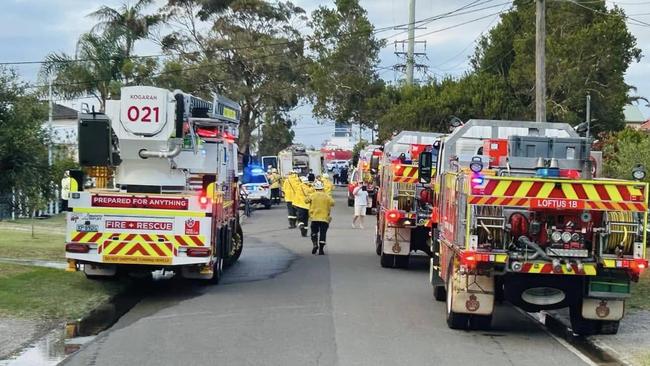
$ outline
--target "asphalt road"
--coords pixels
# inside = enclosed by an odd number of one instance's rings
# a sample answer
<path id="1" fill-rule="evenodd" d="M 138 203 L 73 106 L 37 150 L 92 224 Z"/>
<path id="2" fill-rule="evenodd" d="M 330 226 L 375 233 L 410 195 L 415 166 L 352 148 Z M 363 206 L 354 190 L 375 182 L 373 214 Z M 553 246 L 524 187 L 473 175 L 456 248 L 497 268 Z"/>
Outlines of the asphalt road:
<path id="1" fill-rule="evenodd" d="M 255 211 L 244 227 L 245 249 L 240 261 L 226 273 L 223 282 L 217 286 L 201 286 L 178 280 L 151 283 L 144 299 L 107 331 L 101 334 L 90 344 L 66 361 L 70 365 L 343 365 L 534 365 L 546 364 L 579 365 L 585 362 L 550 336 L 527 317 L 509 306 L 500 306 L 494 318 L 492 331 L 454 331 L 446 327 L 444 304 L 433 301 L 426 260 L 413 260 L 410 270 L 382 269 L 374 250 L 374 216 L 368 216 L 365 230 L 351 229 L 351 209 L 346 206 L 343 189 L 336 193 L 337 205 L 329 235 L 326 256 L 311 256 L 311 242 L 294 230 L 287 230 L 286 211 L 281 207 Z"/>

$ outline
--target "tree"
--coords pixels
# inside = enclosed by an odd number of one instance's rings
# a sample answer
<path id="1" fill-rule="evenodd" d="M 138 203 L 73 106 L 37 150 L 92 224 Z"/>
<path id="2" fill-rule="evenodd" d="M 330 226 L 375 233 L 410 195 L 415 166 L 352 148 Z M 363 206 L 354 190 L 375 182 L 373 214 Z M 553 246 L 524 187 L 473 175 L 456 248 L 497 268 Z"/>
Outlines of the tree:
<path id="1" fill-rule="evenodd" d="M 629 128 L 626 128 L 618 132 L 602 134 L 599 138 L 603 153 L 604 167 L 604 175 L 609 178 L 628 179 L 632 179 L 631 175 L 634 168 L 637 164 L 641 164 L 649 169 L 650 157 L 650 136 L 646 133 Z M 645 182 L 650 182 L 650 177 L 646 176 Z"/>
<path id="2" fill-rule="evenodd" d="M 597 120 L 591 125 L 595 132 L 623 129 L 623 106 L 627 103 L 629 86 L 624 81 L 625 73 L 631 63 L 640 59 L 642 53 L 636 46 L 636 40 L 627 29 L 624 11 L 617 6 L 607 10 L 605 0 L 561 1 L 548 2 L 547 18 L 546 67 L 548 93 L 547 98 L 548 120 L 566 122 L 574 124 L 584 121 L 585 111 L 585 96 L 589 93 L 592 97 L 592 117 Z M 535 80 L 535 7 L 533 1 L 515 0 L 513 10 L 502 15 L 500 24 L 493 28 L 480 42 L 471 61 L 475 72 L 496 75 L 503 79 L 507 91 L 521 107 L 519 119 L 534 120 Z"/>
<path id="3" fill-rule="evenodd" d="M 105 103 L 111 94 L 118 94 L 122 79 L 122 68 L 125 60 L 123 51 L 115 34 L 109 32 L 99 35 L 85 32 L 79 39 L 75 55 L 69 55 L 65 53 L 52 53 L 48 55 L 40 73 L 41 81 L 53 77 L 53 92 L 58 96 L 68 99 L 91 95 L 99 102 L 101 111 L 105 110 Z"/>
<path id="4" fill-rule="evenodd" d="M 379 52 L 385 42 L 377 39 L 374 34 L 374 28 L 367 17 L 367 12 L 360 5 L 358 0 L 336 0 L 334 9 L 322 6 L 313 12 L 310 24 L 314 32 L 309 38 L 309 47 L 315 54 L 315 61 L 310 68 L 310 79 L 311 97 L 315 116 L 341 122 L 354 123 L 374 127 L 371 111 L 366 108 L 367 99 L 380 93 L 384 85 L 375 71 L 379 60 Z"/>
<path id="5" fill-rule="evenodd" d="M 288 147 L 292 144 L 295 134 L 290 128 L 293 122 L 286 120 L 276 120 L 274 121 L 268 121 L 262 125 L 262 137 L 260 142 L 259 151 L 259 156 L 276 156 L 278 152 Z"/>
<path id="6" fill-rule="evenodd" d="M 127 59 L 131 56 L 136 41 L 148 37 L 153 27 L 157 26 L 161 20 L 160 15 L 146 15 L 142 13 L 145 8 L 154 2 L 154 0 L 137 0 L 134 4 L 124 3 L 117 9 L 106 6 L 102 6 L 97 10 L 87 15 L 100 21 L 93 27 L 93 32 L 100 33 L 111 33 L 116 35 L 123 40 L 124 54 Z"/>
<path id="7" fill-rule="evenodd" d="M 46 117 L 46 106 L 32 95 L 26 94 L 25 86 L 18 81 L 18 77 L 14 71 L 0 68 L 0 132 L 0 181 L 0 201 L 13 210 L 22 209 L 19 213 L 31 215 L 40 202 L 51 194 L 51 188 L 49 179 L 42 179 L 49 177 L 49 170 L 47 160 L 46 138 L 42 124 Z"/>
<path id="8" fill-rule="evenodd" d="M 185 84 L 192 88 L 186 91 L 205 96 L 214 93 L 219 93 L 239 102 L 241 109 L 239 144 L 245 154 L 250 152 L 251 133 L 263 122 L 266 116 L 277 116 L 287 120 L 287 113 L 297 106 L 299 100 L 305 94 L 306 76 L 304 70 L 309 61 L 304 55 L 302 37 L 295 24 L 306 21 L 304 10 L 288 2 L 270 2 L 261 0 L 205 1 L 193 0 L 170 0 L 164 10 L 167 23 L 171 25 L 173 32 L 162 39 L 163 50 L 179 54 L 177 63 L 183 66 L 179 75 L 187 77 L 193 82 Z M 277 118 L 266 119 L 271 121 Z"/>

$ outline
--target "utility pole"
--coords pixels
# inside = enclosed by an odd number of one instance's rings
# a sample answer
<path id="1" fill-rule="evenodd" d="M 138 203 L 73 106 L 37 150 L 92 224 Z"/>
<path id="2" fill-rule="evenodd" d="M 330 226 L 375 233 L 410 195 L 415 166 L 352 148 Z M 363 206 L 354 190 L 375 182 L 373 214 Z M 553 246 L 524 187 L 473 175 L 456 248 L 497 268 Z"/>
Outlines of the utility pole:
<path id="1" fill-rule="evenodd" d="M 52 166 L 53 163 L 52 140 L 53 109 L 53 104 L 52 87 L 53 79 L 50 75 L 49 79 L 48 94 L 49 103 L 48 122 L 48 166 Z"/>
<path id="2" fill-rule="evenodd" d="M 586 98 L 586 121 L 587 125 L 586 138 L 588 143 L 589 143 L 590 133 L 591 113 L 590 108 L 591 110 L 591 97 L 589 93 Z"/>
<path id="3" fill-rule="evenodd" d="M 413 85 L 414 70 L 415 62 L 414 47 L 415 49 L 415 0 L 409 0 L 409 12 L 408 35 L 408 41 L 406 61 L 406 81 L 407 85 Z"/>
<path id="4" fill-rule="evenodd" d="M 395 27 L 394 30 L 406 30 L 408 34 L 408 38 L 405 40 L 394 41 L 395 52 L 396 57 L 405 58 L 405 62 L 394 65 L 393 68 L 396 71 L 403 71 L 405 74 L 405 85 L 412 85 L 419 81 L 414 77 L 415 71 L 422 71 L 426 74 L 428 67 L 426 64 L 416 62 L 416 58 L 427 58 L 426 49 L 426 40 L 415 41 L 415 31 L 421 29 L 427 29 L 422 27 L 416 27 L 415 22 L 415 0 L 409 0 L 409 22 L 406 27 Z M 416 52 L 415 49 L 418 44 L 424 45 L 424 52 Z"/>
<path id="5" fill-rule="evenodd" d="M 545 61 L 545 51 L 546 29 L 545 19 L 546 7 L 545 0 L 536 0 L 536 100 L 536 122 L 546 122 L 546 84 Z"/>

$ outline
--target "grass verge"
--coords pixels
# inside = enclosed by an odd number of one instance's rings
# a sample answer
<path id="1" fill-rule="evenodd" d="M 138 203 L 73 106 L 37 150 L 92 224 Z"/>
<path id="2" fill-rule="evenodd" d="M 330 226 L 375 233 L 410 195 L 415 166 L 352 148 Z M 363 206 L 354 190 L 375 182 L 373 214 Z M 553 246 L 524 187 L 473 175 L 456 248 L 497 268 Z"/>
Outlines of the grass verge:
<path id="1" fill-rule="evenodd" d="M 64 243 L 65 237 L 63 234 L 57 234 L 42 232 L 37 232 L 33 238 L 29 231 L 18 231 L 7 229 L 0 229 L 0 257 L 23 259 L 36 259 L 60 261 L 65 261 Z"/>
<path id="2" fill-rule="evenodd" d="M 126 285 L 124 282 L 92 281 L 87 279 L 82 273 L 71 273 L 55 269 L 8 264 L 0 264 L 0 316 L 8 316 L 47 320 L 71 320 L 79 318 L 101 303 L 123 290 Z"/>
<path id="3" fill-rule="evenodd" d="M 638 283 L 632 284 L 632 293 L 630 298 L 626 302 L 626 307 L 633 309 L 650 310 L 650 271 L 645 271 L 641 276 Z"/>

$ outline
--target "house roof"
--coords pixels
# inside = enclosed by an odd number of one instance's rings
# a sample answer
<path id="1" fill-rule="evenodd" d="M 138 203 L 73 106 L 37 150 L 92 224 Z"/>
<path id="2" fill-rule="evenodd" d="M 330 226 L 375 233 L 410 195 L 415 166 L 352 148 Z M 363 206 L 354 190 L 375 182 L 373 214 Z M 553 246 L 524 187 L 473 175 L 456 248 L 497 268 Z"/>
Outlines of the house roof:
<path id="1" fill-rule="evenodd" d="M 647 120 L 647 121 L 639 126 L 639 129 L 642 130 L 650 131 L 650 119 Z"/>
<path id="2" fill-rule="evenodd" d="M 627 123 L 643 123 L 647 120 L 646 119 L 641 111 L 637 105 L 635 105 L 629 104 L 624 106 L 624 110 L 623 110 L 626 124 Z"/>
<path id="3" fill-rule="evenodd" d="M 76 119 L 77 119 L 78 115 L 78 111 L 74 109 L 58 104 L 55 103 L 53 106 L 53 120 Z"/>

